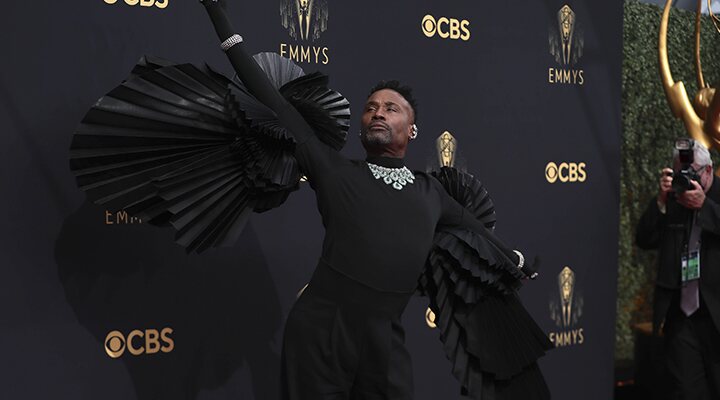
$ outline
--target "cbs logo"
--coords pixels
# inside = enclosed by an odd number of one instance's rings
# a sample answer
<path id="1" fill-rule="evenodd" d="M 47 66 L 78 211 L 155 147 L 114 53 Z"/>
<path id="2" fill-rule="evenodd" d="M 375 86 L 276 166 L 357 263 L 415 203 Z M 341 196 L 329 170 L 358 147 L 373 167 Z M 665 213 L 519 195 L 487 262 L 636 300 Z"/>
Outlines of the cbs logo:
<path id="1" fill-rule="evenodd" d="M 436 314 L 428 307 L 426 310 L 425 314 L 425 318 L 426 324 L 430 329 L 434 329 L 437 327 L 436 322 Z"/>
<path id="2" fill-rule="evenodd" d="M 172 328 L 167 327 L 158 332 L 156 329 L 136 330 L 131 331 L 126 337 L 119 331 L 112 331 L 106 336 L 104 344 L 105 350 L 109 357 L 114 358 L 120 357 L 127 350 L 131 355 L 138 356 L 144 354 L 154 354 L 159 352 L 168 353 L 174 349 L 174 341 L 170 336 L 173 332 Z"/>
<path id="3" fill-rule="evenodd" d="M 553 162 L 549 162 L 545 168 L 545 178 L 550 183 L 554 183 L 558 180 L 563 183 L 572 182 L 585 182 L 587 178 L 587 174 L 585 170 L 587 164 L 583 162 L 577 163 L 570 163 L 564 162 L 557 164 Z"/>
<path id="4" fill-rule="evenodd" d="M 427 37 L 432 37 L 436 35 L 444 39 L 460 39 L 467 42 L 470 38 L 470 32 L 469 27 L 470 23 L 467 19 L 461 21 L 454 18 L 441 17 L 436 19 L 431 15 L 426 15 L 423 19 L 421 24 L 423 32 Z"/>
<path id="5" fill-rule="evenodd" d="M 168 6 L 169 0 L 123 0 L 127 5 L 132 6 L 139 5 L 142 7 L 152 7 L 153 5 L 158 8 L 163 9 Z M 116 3 L 120 0 L 104 0 L 105 3 L 111 5 Z"/>

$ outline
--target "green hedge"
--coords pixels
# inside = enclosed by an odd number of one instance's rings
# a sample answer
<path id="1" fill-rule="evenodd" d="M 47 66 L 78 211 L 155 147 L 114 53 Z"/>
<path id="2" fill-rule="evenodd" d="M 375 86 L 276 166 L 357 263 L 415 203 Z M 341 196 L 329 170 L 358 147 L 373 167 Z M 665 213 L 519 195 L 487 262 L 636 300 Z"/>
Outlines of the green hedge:
<path id="1" fill-rule="evenodd" d="M 634 230 L 638 220 L 651 198 L 656 195 L 658 174 L 662 167 L 669 165 L 674 138 L 687 135 L 681 122 L 672 116 L 661 85 L 657 56 L 658 34 L 662 11 L 660 7 L 635 1 L 625 1 L 624 8 L 622 103 L 623 141 L 622 152 L 618 288 L 616 334 L 616 359 L 632 359 L 634 343 L 631 324 L 650 321 L 653 286 L 655 273 L 655 252 L 643 251 L 634 246 Z M 671 13 L 668 34 L 668 51 L 674 79 L 683 81 L 689 94 L 693 97 L 697 89 L 694 68 L 694 13 L 673 8 Z M 706 16 L 703 20 L 702 43 L 702 64 L 706 82 L 717 82 L 720 75 L 720 36 Z M 717 163 L 715 151 L 713 156 Z"/>

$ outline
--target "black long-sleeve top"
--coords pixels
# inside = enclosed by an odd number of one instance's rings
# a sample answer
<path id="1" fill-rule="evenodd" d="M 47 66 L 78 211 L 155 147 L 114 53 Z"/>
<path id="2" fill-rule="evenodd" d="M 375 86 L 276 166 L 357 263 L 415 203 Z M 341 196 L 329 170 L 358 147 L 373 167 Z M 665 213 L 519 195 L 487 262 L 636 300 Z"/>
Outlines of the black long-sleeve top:
<path id="1" fill-rule="evenodd" d="M 435 178 L 424 173 L 415 173 L 415 180 L 399 190 L 379 179 L 375 179 L 367 163 L 390 168 L 404 167 L 403 159 L 383 157 L 369 158 L 365 160 L 350 160 L 320 141 L 303 118 L 282 96 L 269 81 L 264 73 L 245 50 L 242 43 L 231 47 L 228 55 L 239 77 L 256 98 L 272 109 L 277 115 L 282 125 L 291 132 L 296 142 L 295 157 L 316 193 L 318 206 L 326 232 L 323 245 L 321 262 L 358 281 L 379 290 L 395 292 L 413 292 L 430 250 L 437 225 L 446 225 L 466 228 L 484 236 L 501 249 L 507 262 L 517 263 L 517 256 L 503 246 L 481 223 L 450 196 Z M 209 4 L 208 11 L 221 39 L 231 36 L 233 31 L 222 9 Z"/>
<path id="2" fill-rule="evenodd" d="M 413 291 L 430 250 L 435 230 L 438 224 L 474 226 L 475 218 L 465 219 L 464 209 L 450 197 L 436 179 L 426 174 L 415 174 L 416 179 L 399 190 L 373 176 L 367 163 L 393 168 L 404 167 L 403 159 L 380 157 L 369 158 L 365 161 L 347 159 L 314 138 L 310 138 L 296 149 L 296 156 L 317 195 L 317 203 L 326 232 L 322 252 L 322 261 L 341 272 L 376 289 L 397 292 Z"/>

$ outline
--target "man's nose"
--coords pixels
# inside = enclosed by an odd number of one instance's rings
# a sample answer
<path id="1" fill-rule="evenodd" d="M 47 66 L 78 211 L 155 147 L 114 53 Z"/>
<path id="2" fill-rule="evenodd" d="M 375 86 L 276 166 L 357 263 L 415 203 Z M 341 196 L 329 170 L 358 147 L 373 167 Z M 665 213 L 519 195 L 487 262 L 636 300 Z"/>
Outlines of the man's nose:
<path id="1" fill-rule="evenodd" d="M 378 109 L 376 109 L 372 116 L 372 119 L 380 119 L 385 120 L 384 113 L 379 107 Z"/>

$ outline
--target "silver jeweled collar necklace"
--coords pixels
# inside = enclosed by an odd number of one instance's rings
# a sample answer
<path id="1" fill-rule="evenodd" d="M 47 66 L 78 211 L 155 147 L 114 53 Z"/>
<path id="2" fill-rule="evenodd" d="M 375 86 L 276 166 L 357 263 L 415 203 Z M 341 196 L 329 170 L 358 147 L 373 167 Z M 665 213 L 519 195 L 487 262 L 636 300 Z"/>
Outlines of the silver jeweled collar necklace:
<path id="1" fill-rule="evenodd" d="M 382 179 L 386 184 L 391 185 L 394 189 L 401 190 L 409 183 L 414 183 L 415 176 L 413 174 L 408 168 L 404 166 L 401 168 L 391 168 L 385 167 L 368 162 L 367 164 L 375 179 Z"/>

